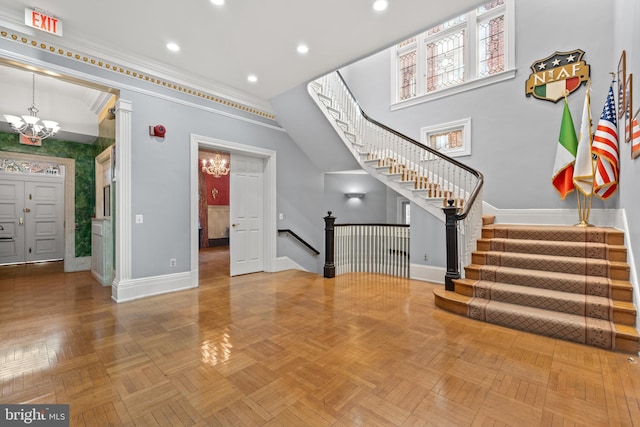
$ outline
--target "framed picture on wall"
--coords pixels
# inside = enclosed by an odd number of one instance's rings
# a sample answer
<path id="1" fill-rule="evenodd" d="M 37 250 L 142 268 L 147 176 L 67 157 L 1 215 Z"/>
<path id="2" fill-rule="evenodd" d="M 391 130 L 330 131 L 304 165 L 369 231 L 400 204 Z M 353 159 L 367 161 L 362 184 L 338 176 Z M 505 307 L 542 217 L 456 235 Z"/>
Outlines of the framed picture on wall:
<path id="1" fill-rule="evenodd" d="M 632 99 L 633 101 L 633 84 L 632 79 L 633 75 L 634 74 L 630 73 L 627 79 L 625 86 L 625 94 L 626 104 L 624 114 L 626 120 L 625 133 L 625 140 L 628 144 L 632 139 L 633 126 L 632 125 L 633 104 Z"/>
<path id="2" fill-rule="evenodd" d="M 623 50 L 619 60 L 617 73 L 618 89 L 618 118 L 621 119 L 626 106 L 626 88 L 625 88 L 627 76 L 626 75 L 626 52 L 627 51 Z"/>

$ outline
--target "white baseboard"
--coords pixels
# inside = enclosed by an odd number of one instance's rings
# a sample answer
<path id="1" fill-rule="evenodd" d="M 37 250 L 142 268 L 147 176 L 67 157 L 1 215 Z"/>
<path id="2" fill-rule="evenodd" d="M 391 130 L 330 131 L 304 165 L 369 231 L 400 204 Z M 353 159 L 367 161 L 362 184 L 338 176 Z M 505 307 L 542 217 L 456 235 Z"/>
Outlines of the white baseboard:
<path id="1" fill-rule="evenodd" d="M 502 224 L 529 224 L 552 225 L 573 225 L 579 222 L 579 218 L 577 209 L 499 209 L 485 202 L 483 204 L 483 215 L 495 215 L 495 222 Z M 589 222 L 597 226 L 612 227 L 623 229 L 624 225 L 623 214 L 623 210 L 619 209 L 592 209 L 590 215 Z"/>
<path id="2" fill-rule="evenodd" d="M 273 272 L 277 272 L 286 270 L 293 269 L 304 271 L 309 271 L 294 261 L 290 258 L 286 256 L 281 257 L 277 257 L 272 264 L 274 268 Z"/>
<path id="3" fill-rule="evenodd" d="M 188 272 L 137 279 L 132 279 L 118 282 L 116 279 L 112 286 L 112 300 L 118 303 L 129 301 L 150 296 L 194 288 L 198 286 L 198 270 L 192 272 Z"/>
<path id="4" fill-rule="evenodd" d="M 410 264 L 410 278 L 416 280 L 427 281 L 433 283 L 444 284 L 444 280 L 446 272 L 446 268 L 441 267 L 424 265 L 418 264 Z"/>

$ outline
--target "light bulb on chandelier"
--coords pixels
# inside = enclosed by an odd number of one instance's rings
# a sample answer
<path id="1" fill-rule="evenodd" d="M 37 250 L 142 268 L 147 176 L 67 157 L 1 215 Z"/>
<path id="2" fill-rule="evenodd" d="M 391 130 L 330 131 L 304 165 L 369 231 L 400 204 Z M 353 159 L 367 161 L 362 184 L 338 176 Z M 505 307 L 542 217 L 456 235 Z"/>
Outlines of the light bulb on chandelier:
<path id="1" fill-rule="evenodd" d="M 206 160 L 202 160 L 202 172 L 212 175 L 217 178 L 218 178 L 224 175 L 228 175 L 230 168 L 226 164 L 226 160 L 222 158 L 220 154 L 216 154 L 213 158 L 209 160 L 208 165 Z"/>
<path id="2" fill-rule="evenodd" d="M 21 117 L 13 115 L 3 115 L 14 131 L 21 134 L 20 143 L 30 145 L 40 146 L 42 140 L 47 138 L 53 135 L 61 129 L 57 121 L 45 120 L 41 120 L 37 115 L 39 111 L 35 105 L 35 74 L 32 74 L 32 105 L 27 109 L 30 115 L 22 115 Z"/>

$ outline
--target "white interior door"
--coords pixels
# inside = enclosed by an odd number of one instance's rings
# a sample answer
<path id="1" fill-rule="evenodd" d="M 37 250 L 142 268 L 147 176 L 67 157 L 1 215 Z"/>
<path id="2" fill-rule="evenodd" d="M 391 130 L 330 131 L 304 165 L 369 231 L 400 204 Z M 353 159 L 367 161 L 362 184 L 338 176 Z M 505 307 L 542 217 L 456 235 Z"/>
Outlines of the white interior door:
<path id="1" fill-rule="evenodd" d="M 42 179 L 22 176 L 4 179 L 0 180 L 0 264 L 32 262 L 50 260 L 64 259 L 64 187 L 63 178 L 54 178 Z"/>
<path id="2" fill-rule="evenodd" d="M 64 209 L 63 182 L 49 181 L 25 181 L 24 213 L 25 221 L 25 258 L 26 262 L 63 259 L 64 255 L 64 229 L 63 225 Z"/>
<path id="3" fill-rule="evenodd" d="M 24 250 L 25 246 L 23 212 L 24 202 L 24 181 L 4 180 L 0 182 L 0 264 L 25 262 Z"/>
<path id="4" fill-rule="evenodd" d="M 264 256 L 263 241 L 264 223 L 263 200 L 264 162 L 262 158 L 242 156 L 231 154 L 230 199 L 230 272 L 231 276 L 263 271 L 264 267 Z"/>

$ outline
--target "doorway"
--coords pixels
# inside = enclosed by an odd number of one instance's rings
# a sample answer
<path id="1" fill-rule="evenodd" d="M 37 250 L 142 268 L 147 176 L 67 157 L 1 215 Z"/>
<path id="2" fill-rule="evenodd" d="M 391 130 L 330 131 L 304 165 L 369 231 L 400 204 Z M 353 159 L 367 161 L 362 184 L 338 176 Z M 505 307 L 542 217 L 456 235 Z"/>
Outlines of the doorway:
<path id="1" fill-rule="evenodd" d="M 63 176 L 55 176 L 60 170 L 54 166 L 50 169 L 51 177 L 44 173 L 0 173 L 0 264 L 10 264 L 59 260 L 63 259 L 64 253 L 64 195 Z"/>
<path id="2" fill-rule="evenodd" d="M 230 195 L 230 154 L 224 152 L 199 150 L 199 205 L 200 249 L 204 249 L 210 247 L 229 246 L 229 231 L 230 225 L 229 221 Z"/>
<path id="3" fill-rule="evenodd" d="M 263 175 L 260 185 L 262 198 L 260 202 L 264 218 L 262 222 L 264 226 L 260 232 L 261 236 L 260 245 L 264 262 L 261 271 L 271 272 L 276 270 L 275 262 L 277 233 L 276 224 L 276 152 L 271 150 L 261 148 L 213 138 L 196 135 L 191 135 L 191 154 L 190 158 L 191 170 L 191 228 L 192 232 L 191 247 L 191 271 L 197 275 L 199 271 L 199 221 L 198 188 L 200 168 L 198 161 L 198 150 L 225 151 L 232 155 L 231 163 L 236 155 L 260 159 Z M 230 195 L 230 202 L 232 204 L 235 196 L 233 188 Z M 233 245 L 233 234 L 230 232 L 230 245 Z"/>

